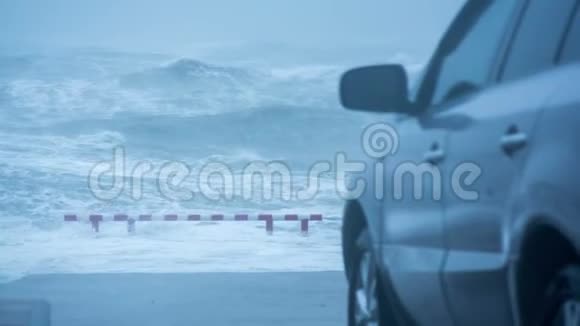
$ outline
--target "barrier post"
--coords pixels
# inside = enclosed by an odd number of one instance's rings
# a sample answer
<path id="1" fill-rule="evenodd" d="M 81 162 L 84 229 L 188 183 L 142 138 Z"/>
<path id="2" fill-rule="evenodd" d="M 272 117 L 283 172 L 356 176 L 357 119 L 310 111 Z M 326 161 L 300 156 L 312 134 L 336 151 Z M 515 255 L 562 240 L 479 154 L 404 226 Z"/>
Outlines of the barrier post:
<path id="1" fill-rule="evenodd" d="M 102 215 L 92 215 L 89 217 L 93 230 L 97 233 L 99 233 L 100 229 L 99 230 L 99 225 L 100 223 L 103 219 Z"/>
<path id="2" fill-rule="evenodd" d="M 301 232 L 303 235 L 307 235 L 309 231 L 309 219 L 305 218 L 303 219 L 301 219 Z"/>
<path id="3" fill-rule="evenodd" d="M 269 235 L 272 235 L 274 230 L 273 215 L 269 215 L 263 214 L 265 215 L 259 215 L 258 219 L 266 222 L 266 230 Z"/>
<path id="4" fill-rule="evenodd" d="M 129 234 L 133 234 L 135 233 L 135 229 L 136 221 L 134 218 L 129 218 L 127 221 L 127 230 Z"/>

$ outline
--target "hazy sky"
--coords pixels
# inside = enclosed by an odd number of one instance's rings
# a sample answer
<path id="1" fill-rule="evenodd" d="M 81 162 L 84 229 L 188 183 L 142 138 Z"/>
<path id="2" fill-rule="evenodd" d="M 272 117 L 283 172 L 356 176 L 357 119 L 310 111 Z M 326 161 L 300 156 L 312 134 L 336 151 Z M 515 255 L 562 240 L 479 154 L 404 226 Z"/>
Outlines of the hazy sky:
<path id="1" fill-rule="evenodd" d="M 399 46 L 421 49 L 431 47 L 464 0 L 238 0 L 168 0 L 162 1 L 130 0 L 0 0 L 0 41 L 4 46 L 14 44 L 39 44 L 45 46 L 93 46 L 140 51 L 152 51 L 173 53 L 186 52 L 194 48 L 222 44 L 277 44 L 291 47 L 326 48 L 356 47 L 362 44 L 376 44 L 387 47 L 395 44 Z"/>

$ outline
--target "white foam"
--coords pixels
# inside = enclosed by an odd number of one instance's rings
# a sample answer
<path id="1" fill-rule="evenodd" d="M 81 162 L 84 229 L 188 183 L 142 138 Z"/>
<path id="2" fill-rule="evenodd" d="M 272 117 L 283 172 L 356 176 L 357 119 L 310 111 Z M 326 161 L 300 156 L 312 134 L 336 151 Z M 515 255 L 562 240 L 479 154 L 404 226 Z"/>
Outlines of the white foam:
<path id="1" fill-rule="evenodd" d="M 336 222 L 313 223 L 310 228 L 310 235 L 306 237 L 300 235 L 298 222 L 276 222 L 274 235 L 266 235 L 263 223 L 255 222 L 223 222 L 219 223 L 165 222 L 138 223 L 136 235 L 128 235 L 124 223 L 103 223 L 99 235 L 92 232 L 90 225 L 83 223 L 69 223 L 57 228 L 44 230 L 28 224 L 9 227 L 5 222 L 0 225 L 0 281 L 12 280 L 29 274 L 65 273 L 184 272 L 304 271 L 318 271 L 341 270 L 340 239 Z"/>
<path id="2" fill-rule="evenodd" d="M 88 173 L 95 164 L 112 158 L 112 148 L 121 145 L 126 146 L 126 165 L 129 169 L 145 159 L 158 168 L 170 158 L 185 160 L 196 170 L 209 161 L 232 165 L 237 183 L 254 188 L 240 179 L 240 170 L 247 162 L 286 159 L 291 167 L 295 163 L 304 170 L 293 172 L 293 190 L 307 184 L 306 158 L 314 160 L 315 152 L 323 147 L 309 148 L 306 156 L 276 150 L 283 147 L 296 148 L 311 146 L 308 139 L 299 139 L 303 131 L 325 138 L 325 129 L 345 131 L 363 123 L 350 116 L 332 120 L 326 115 L 339 116 L 336 88 L 341 67 L 316 65 L 275 68 L 248 68 L 243 71 L 251 77 L 235 79 L 223 67 L 203 66 L 203 71 L 187 73 L 185 87 L 167 87 L 161 82 L 153 88 L 128 87 L 121 82 L 127 74 L 167 68 L 167 57 L 132 57 L 87 53 L 79 55 L 31 57 L 27 59 L 35 69 L 0 78 L 0 114 L 4 128 L 0 129 L 0 200 L 8 204 L 0 215 L 0 281 L 38 273 L 253 271 L 316 271 L 341 269 L 339 217 L 343 201 L 336 195 L 336 183 L 331 175 L 321 177 L 319 193 L 311 200 L 297 201 L 245 199 L 237 192 L 233 200 L 208 201 L 199 194 L 189 202 L 172 201 L 157 194 L 155 174 L 145 176 L 143 199 L 136 200 L 125 194 L 113 201 L 99 201 L 87 188 Z M 312 224 L 310 237 L 300 237 L 297 222 L 276 223 L 274 236 L 267 236 L 262 223 L 138 223 L 136 235 L 128 236 L 123 223 L 102 224 L 102 233 L 95 235 L 87 223 L 62 223 L 63 214 L 94 214 L 234 214 L 239 213 L 324 214 L 326 221 Z M 292 127 L 274 134 L 287 117 L 292 120 Z M 200 133 L 181 133 L 193 120 Z M 212 147 L 212 136 L 227 136 L 219 146 Z M 270 139 L 299 140 L 295 144 L 271 143 Z M 256 124 L 242 129 L 237 123 L 250 123 L 256 119 Z M 182 139 L 175 139 L 172 132 L 179 127 Z M 197 181 L 193 177 L 185 185 L 189 186 Z M 189 134 L 197 135 L 197 139 L 188 139 Z"/>

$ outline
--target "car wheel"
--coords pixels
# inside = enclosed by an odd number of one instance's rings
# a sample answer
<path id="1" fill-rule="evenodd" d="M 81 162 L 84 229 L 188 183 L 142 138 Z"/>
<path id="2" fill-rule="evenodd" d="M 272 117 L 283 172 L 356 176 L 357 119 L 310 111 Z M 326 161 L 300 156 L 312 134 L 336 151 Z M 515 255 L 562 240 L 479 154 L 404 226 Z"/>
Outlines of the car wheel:
<path id="1" fill-rule="evenodd" d="M 349 293 L 348 318 L 350 326 L 378 326 L 383 325 L 381 322 L 379 286 L 379 277 L 375 260 L 371 248 L 369 235 L 367 230 L 363 230 L 357 238 L 353 260 L 352 273 L 349 282 Z"/>
<path id="2" fill-rule="evenodd" d="M 574 266 L 563 269 L 551 282 L 547 289 L 543 304 L 543 316 L 540 321 L 539 325 L 544 326 L 580 326 L 580 266 Z"/>

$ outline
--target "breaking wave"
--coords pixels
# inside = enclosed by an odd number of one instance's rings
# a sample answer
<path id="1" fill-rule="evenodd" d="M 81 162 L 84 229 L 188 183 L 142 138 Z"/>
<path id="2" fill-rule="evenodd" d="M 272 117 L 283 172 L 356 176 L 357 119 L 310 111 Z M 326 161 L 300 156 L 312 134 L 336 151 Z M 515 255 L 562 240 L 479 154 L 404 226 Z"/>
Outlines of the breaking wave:
<path id="1" fill-rule="evenodd" d="M 332 177 L 323 177 L 319 196 L 308 202 L 250 201 L 237 197 L 232 201 L 209 202 L 202 199 L 185 202 L 171 202 L 149 193 L 138 203 L 124 196 L 111 203 L 96 200 L 87 187 L 88 172 L 98 162 L 111 159 L 113 147 L 123 146 L 130 164 L 145 160 L 158 164 L 168 161 L 183 161 L 195 168 L 211 161 L 223 162 L 238 169 L 251 161 L 282 160 L 292 168 L 298 184 L 306 182 L 307 169 L 318 160 L 332 160 L 334 153 L 356 151 L 361 130 L 374 118 L 347 112 L 339 108 L 336 90 L 342 67 L 326 66 L 287 67 L 271 69 L 260 67 L 224 67 L 190 59 L 151 54 L 129 54 L 100 51 L 85 51 L 77 53 L 20 55 L 0 55 L 0 195 L 4 207 L 0 215 L 0 240 L 0 275 L 34 272 L 69 271 L 82 263 L 56 253 L 63 244 L 55 242 L 50 245 L 55 251 L 51 257 L 35 256 L 18 244 L 27 239 L 32 247 L 62 237 L 71 238 L 70 230 L 62 229 L 62 213 L 111 213 L 138 211 L 151 213 L 200 211 L 228 213 L 269 211 L 316 212 L 330 217 L 322 242 L 335 249 L 339 242 L 335 234 L 342 203 L 336 195 Z M 134 257 L 137 263 L 127 264 L 127 270 L 134 271 L 155 269 L 150 265 L 138 265 L 145 260 Z M 338 265 L 339 254 L 317 268 Z M 87 241 L 88 233 L 75 233 L 74 237 Z M 102 265 L 92 271 L 108 271 L 112 265 Z M 282 245 L 287 245 L 289 240 L 284 237 Z"/>

